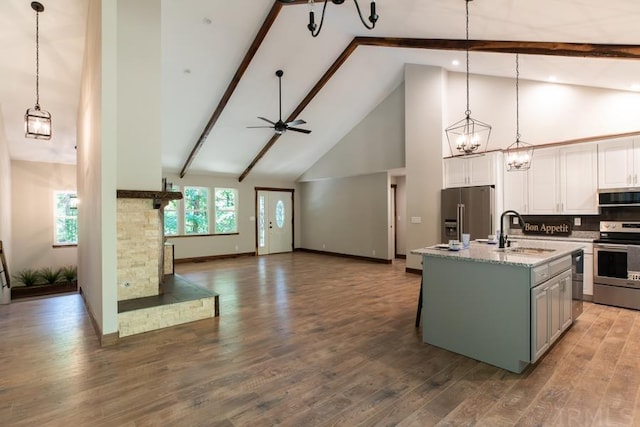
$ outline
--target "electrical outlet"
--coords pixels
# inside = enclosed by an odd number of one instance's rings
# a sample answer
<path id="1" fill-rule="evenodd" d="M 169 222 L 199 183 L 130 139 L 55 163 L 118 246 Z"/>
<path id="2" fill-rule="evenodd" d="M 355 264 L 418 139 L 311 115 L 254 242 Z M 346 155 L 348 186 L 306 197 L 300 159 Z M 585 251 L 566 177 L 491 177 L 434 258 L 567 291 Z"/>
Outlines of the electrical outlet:
<path id="1" fill-rule="evenodd" d="M 579 217 L 575 217 L 574 220 L 574 226 L 581 226 L 581 218 Z"/>
<path id="2" fill-rule="evenodd" d="M 239 246 L 237 245 L 235 245 L 235 251 L 238 252 L 239 250 Z"/>
<path id="3" fill-rule="evenodd" d="M 376 251 L 374 250 L 372 250 L 372 255 L 375 256 L 376 255 Z"/>
<path id="4" fill-rule="evenodd" d="M 326 249 L 326 246 L 323 242 L 322 248 L 325 249 Z"/>
<path id="5" fill-rule="evenodd" d="M 519 220 L 517 216 L 513 216 L 515 217 L 512 217 L 512 223 L 513 225 L 517 225 L 519 224 Z"/>
<path id="6" fill-rule="evenodd" d="M 126 288 L 130 286 L 130 283 L 126 281 L 122 283 L 122 286 Z"/>

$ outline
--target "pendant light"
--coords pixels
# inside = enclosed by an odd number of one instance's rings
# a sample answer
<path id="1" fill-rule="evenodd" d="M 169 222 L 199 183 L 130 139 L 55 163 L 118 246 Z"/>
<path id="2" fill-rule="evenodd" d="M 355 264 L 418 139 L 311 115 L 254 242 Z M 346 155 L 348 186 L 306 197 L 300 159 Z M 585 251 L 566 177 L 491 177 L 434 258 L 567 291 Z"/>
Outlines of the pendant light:
<path id="1" fill-rule="evenodd" d="M 36 13 L 36 102 L 34 107 L 26 110 L 25 117 L 25 137 L 48 140 L 51 138 L 51 114 L 45 110 L 41 110 L 39 103 L 39 14 L 44 11 L 44 7 L 40 2 L 33 1 L 30 6 Z"/>
<path id="2" fill-rule="evenodd" d="M 307 27 L 313 37 L 317 37 L 320 33 L 323 23 L 325 15 L 327 4 L 329 0 L 325 0 L 323 7 L 319 27 L 315 23 L 315 15 L 314 0 L 309 0 L 309 23 Z M 372 0 L 370 4 L 370 16 L 368 17 L 369 25 L 364 19 L 359 5 L 357 0 L 354 0 L 355 6 L 360 19 L 365 28 L 370 30 L 374 28 L 379 17 L 376 12 L 375 0 Z M 330 0 L 334 4 L 339 5 L 343 4 L 345 0 Z"/>
<path id="3" fill-rule="evenodd" d="M 486 150 L 491 131 L 491 126 L 478 120 L 472 118 L 469 101 L 469 3 L 471 0 L 465 0 L 466 8 L 466 105 L 465 118 L 451 125 L 445 130 L 452 156 L 457 155 L 467 156 L 472 155 L 482 155 Z"/>
<path id="4" fill-rule="evenodd" d="M 506 151 L 505 161 L 507 171 L 524 171 L 529 169 L 531 165 L 533 153 L 533 145 L 527 143 L 520 140 L 519 117 L 519 55 L 516 53 L 516 141 L 507 148 Z"/>

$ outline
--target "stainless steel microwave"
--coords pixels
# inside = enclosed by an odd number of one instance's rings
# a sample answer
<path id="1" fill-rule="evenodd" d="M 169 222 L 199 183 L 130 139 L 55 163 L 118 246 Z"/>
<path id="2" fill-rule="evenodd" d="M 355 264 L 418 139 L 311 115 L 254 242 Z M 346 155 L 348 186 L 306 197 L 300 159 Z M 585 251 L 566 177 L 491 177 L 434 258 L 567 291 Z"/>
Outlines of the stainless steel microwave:
<path id="1" fill-rule="evenodd" d="M 600 207 L 615 207 L 636 206 L 640 206 L 640 190 L 621 189 L 619 190 L 600 190 L 598 196 L 598 203 Z"/>

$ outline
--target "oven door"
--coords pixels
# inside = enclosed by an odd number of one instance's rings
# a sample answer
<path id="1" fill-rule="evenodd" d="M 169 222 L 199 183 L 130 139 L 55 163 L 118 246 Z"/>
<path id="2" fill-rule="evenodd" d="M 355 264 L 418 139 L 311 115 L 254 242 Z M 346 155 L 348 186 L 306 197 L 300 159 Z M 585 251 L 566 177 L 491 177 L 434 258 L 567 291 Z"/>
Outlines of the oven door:
<path id="1" fill-rule="evenodd" d="M 629 280 L 628 273 L 629 259 L 629 250 L 627 245 L 598 243 L 594 245 L 594 262 L 595 272 L 594 283 L 634 288 L 640 289 L 640 282 Z M 631 264 L 635 263 L 631 260 Z"/>

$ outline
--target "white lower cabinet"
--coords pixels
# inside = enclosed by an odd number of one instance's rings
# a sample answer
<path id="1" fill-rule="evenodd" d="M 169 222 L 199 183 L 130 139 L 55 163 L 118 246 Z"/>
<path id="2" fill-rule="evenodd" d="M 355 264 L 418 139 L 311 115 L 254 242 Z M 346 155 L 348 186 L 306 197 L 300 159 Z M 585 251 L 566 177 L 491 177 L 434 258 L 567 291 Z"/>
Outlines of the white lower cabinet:
<path id="1" fill-rule="evenodd" d="M 531 363 L 535 362 L 558 338 L 572 323 L 572 295 L 571 270 L 569 269 L 536 286 L 531 289 L 531 341 Z"/>

